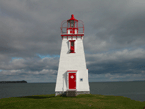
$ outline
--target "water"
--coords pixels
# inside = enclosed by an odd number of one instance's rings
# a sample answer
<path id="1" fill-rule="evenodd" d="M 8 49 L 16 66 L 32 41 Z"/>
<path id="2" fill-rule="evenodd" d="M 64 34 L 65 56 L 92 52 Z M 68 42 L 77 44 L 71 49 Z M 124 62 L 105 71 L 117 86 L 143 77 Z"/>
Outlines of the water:
<path id="1" fill-rule="evenodd" d="M 90 93 L 93 94 L 110 95 L 118 96 L 122 96 L 127 97 L 133 100 L 141 101 L 141 102 L 145 101 L 145 81 L 136 81 L 134 82 L 91 82 L 89 83 L 90 87 Z M 6 84 L 0 84 L 0 98 L 18 97 L 23 96 L 40 95 L 50 94 L 54 94 L 55 92 L 55 84 L 57 83 L 8 83 Z"/>

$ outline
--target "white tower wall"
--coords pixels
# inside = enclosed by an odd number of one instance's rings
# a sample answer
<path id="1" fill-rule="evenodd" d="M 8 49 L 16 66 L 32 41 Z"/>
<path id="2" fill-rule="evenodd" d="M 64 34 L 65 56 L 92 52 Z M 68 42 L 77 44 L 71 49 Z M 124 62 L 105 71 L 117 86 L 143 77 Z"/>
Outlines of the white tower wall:
<path id="1" fill-rule="evenodd" d="M 83 43 L 83 36 L 81 40 L 81 36 L 77 36 L 77 39 L 76 36 L 73 36 L 73 39 L 72 39 L 70 35 L 67 40 L 67 35 L 66 37 L 64 36 L 62 40 L 61 52 L 60 57 L 58 71 L 56 83 L 55 92 L 55 96 L 56 96 L 64 92 L 68 89 L 67 72 L 67 70 L 77 70 L 76 75 L 76 85 L 77 95 L 80 94 L 86 93 L 89 94 L 90 92 L 90 90 L 88 78 L 88 71 L 86 67 L 86 63 L 85 59 Z M 75 40 L 76 40 L 74 45 L 75 47 L 75 53 L 69 53 L 70 48 L 69 41 L 69 40 Z M 83 78 L 83 81 L 80 81 L 80 78 Z"/>

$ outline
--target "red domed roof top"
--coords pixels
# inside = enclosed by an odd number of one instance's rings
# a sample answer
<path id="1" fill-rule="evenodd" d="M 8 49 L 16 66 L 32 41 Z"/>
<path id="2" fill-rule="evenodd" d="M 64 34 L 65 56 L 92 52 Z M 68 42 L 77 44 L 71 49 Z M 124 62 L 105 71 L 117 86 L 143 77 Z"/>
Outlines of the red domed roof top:
<path id="1" fill-rule="evenodd" d="M 77 21 L 79 20 L 75 19 L 73 14 L 72 14 L 70 19 L 66 20 L 68 21 L 73 20 Z"/>

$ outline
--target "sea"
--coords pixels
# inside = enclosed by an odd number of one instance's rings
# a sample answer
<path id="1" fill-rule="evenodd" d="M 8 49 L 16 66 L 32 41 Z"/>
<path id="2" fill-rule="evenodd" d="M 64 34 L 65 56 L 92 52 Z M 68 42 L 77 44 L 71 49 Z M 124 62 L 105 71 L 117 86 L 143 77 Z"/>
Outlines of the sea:
<path id="1" fill-rule="evenodd" d="M 123 96 L 129 98 L 133 100 L 140 101 L 142 102 L 145 101 L 145 81 L 121 81 L 117 82 L 89 82 L 90 89 L 90 93 L 93 94 L 108 95 L 119 96 Z M 56 83 L 1 83 L 0 86 L 0 99 L 5 98 L 16 97 L 27 96 L 38 95 L 55 94 L 55 87 Z"/>

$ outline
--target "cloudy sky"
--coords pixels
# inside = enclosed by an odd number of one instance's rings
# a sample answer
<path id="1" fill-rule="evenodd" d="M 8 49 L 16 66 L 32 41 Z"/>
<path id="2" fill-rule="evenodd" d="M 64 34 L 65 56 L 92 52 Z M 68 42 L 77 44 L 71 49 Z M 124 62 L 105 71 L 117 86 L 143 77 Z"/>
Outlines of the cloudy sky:
<path id="1" fill-rule="evenodd" d="M 10 81 L 25 80 L 29 83 L 36 82 L 56 82 L 59 60 L 60 56 L 61 44 L 62 40 L 60 34 L 60 30 L 61 22 L 70 18 L 73 13 L 75 18 L 84 22 L 85 29 L 84 42 L 84 47 L 87 67 L 89 71 L 89 82 L 117 81 L 124 81 L 145 80 L 145 0 L 50 0 L 0 0 L 0 81 Z"/>

